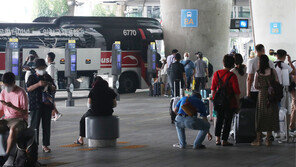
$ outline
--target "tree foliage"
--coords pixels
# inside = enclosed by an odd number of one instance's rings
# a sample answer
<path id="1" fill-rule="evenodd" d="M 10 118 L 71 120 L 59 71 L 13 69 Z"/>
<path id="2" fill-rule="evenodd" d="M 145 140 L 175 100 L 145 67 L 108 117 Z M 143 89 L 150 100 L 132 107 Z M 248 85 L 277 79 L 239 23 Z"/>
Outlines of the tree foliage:
<path id="1" fill-rule="evenodd" d="M 67 0 L 34 0 L 34 18 L 43 16 L 44 17 L 54 17 L 63 16 L 67 14 L 69 8 L 67 2 Z"/>
<path id="2" fill-rule="evenodd" d="M 99 4 L 95 5 L 93 12 L 92 10 L 92 15 L 95 16 L 109 16 L 113 17 L 117 15 L 116 14 L 117 5 L 110 5 Z"/>

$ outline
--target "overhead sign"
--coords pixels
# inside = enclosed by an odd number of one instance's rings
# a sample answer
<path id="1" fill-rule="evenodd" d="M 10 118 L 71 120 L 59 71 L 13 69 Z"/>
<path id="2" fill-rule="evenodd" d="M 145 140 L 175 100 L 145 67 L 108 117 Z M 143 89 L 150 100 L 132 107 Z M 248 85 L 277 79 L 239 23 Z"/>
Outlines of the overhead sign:
<path id="1" fill-rule="evenodd" d="M 273 34 L 281 34 L 281 23 L 277 22 L 273 22 L 275 23 L 270 23 L 270 33 Z"/>
<path id="2" fill-rule="evenodd" d="M 249 27 L 248 23 L 248 19 L 231 19 L 230 29 L 248 29 Z"/>
<path id="3" fill-rule="evenodd" d="M 181 27 L 198 27 L 198 10 L 196 9 L 182 9 L 181 12 Z"/>

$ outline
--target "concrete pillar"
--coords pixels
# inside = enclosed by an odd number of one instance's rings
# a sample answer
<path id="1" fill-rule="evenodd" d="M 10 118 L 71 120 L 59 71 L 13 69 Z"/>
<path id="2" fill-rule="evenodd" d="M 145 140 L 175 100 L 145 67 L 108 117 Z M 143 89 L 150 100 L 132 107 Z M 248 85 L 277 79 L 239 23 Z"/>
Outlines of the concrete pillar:
<path id="1" fill-rule="evenodd" d="M 191 54 L 191 59 L 196 61 L 196 57 L 192 56 L 198 51 L 203 52 L 205 57 L 207 57 L 213 65 L 215 70 L 222 68 L 222 59 L 225 54 L 229 52 L 228 48 L 229 40 L 229 32 L 230 20 L 231 8 L 232 0 L 164 0 L 160 0 L 163 26 L 166 52 L 166 56 L 170 54 L 172 49 L 177 48 L 182 55 L 186 51 Z M 191 28 L 185 27 L 181 27 L 181 9 L 198 9 L 198 27 Z"/>
<path id="2" fill-rule="evenodd" d="M 291 55 L 293 60 L 296 60 L 296 32 L 295 34 L 296 28 L 296 20 L 295 22 L 296 14 L 296 0 L 252 0 L 251 5 L 253 14 L 253 18 L 255 41 L 256 44 L 262 43 L 266 48 L 266 55 L 269 49 L 284 49 Z M 277 22 L 281 23 L 281 34 L 271 34 L 270 29 L 270 23 L 274 23 L 272 22 Z"/>

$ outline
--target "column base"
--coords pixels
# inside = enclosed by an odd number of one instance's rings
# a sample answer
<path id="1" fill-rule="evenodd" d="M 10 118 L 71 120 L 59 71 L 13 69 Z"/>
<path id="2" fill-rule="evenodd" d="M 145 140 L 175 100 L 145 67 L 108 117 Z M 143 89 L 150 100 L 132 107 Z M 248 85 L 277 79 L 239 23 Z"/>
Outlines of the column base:
<path id="1" fill-rule="evenodd" d="M 96 147 L 100 148 L 109 147 L 115 147 L 116 145 L 116 141 L 117 141 L 116 139 L 110 140 L 102 140 L 88 139 L 88 146 L 91 147 Z"/>

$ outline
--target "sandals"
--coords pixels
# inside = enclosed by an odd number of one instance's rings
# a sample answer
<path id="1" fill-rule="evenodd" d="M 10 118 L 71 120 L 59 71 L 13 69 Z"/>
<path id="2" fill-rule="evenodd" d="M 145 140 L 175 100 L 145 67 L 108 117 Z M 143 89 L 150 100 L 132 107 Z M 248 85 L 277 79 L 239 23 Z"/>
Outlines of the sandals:
<path id="1" fill-rule="evenodd" d="M 51 151 L 51 149 L 46 146 L 43 146 L 42 148 L 43 152 L 48 153 L 52 152 Z"/>
<path id="2" fill-rule="evenodd" d="M 83 141 L 82 143 L 77 139 L 74 143 L 74 144 L 83 145 L 84 145 Z"/>
<path id="3" fill-rule="evenodd" d="M 221 145 L 221 142 L 220 141 L 216 141 L 216 145 L 219 146 Z"/>
<path id="4" fill-rule="evenodd" d="M 228 142 L 224 142 L 223 141 L 222 146 L 233 146 L 233 144 Z"/>

